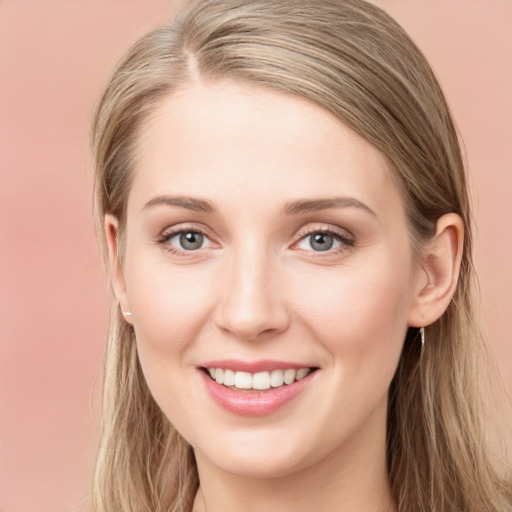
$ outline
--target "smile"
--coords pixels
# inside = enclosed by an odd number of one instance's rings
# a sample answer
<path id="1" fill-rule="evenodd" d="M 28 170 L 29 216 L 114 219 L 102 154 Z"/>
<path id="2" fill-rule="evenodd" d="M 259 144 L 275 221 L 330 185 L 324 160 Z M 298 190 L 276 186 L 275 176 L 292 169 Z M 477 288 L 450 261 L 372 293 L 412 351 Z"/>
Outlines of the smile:
<path id="1" fill-rule="evenodd" d="M 268 371 L 253 373 L 242 371 L 234 371 L 229 369 L 215 368 L 207 368 L 210 377 L 218 383 L 224 386 L 241 390 L 267 390 L 271 388 L 278 388 L 285 385 L 289 385 L 306 377 L 312 370 L 312 368 L 286 369 L 276 369 L 270 372 Z"/>
<path id="2" fill-rule="evenodd" d="M 250 363 L 237 361 L 213 361 L 198 368 L 208 395 L 223 409 L 233 414 L 249 417 L 265 416 L 276 412 L 290 402 L 294 401 L 310 387 L 317 378 L 319 367 L 307 367 L 297 364 L 274 361 L 262 361 Z"/>

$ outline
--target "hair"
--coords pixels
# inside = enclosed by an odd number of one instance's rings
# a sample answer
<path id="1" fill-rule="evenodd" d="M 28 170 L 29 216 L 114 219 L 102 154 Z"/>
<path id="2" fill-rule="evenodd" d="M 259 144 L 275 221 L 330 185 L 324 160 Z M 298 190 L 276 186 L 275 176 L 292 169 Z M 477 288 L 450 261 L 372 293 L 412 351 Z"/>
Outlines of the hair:
<path id="1" fill-rule="evenodd" d="M 404 197 L 412 246 L 417 254 L 435 232 L 437 219 L 452 211 L 462 218 L 465 230 L 461 271 L 454 297 L 443 317 L 425 329 L 427 341 L 420 357 L 417 329 L 410 328 L 389 393 L 387 429 L 387 460 L 392 491 L 400 512 L 505 512 L 512 504 L 512 486 L 488 443 L 482 399 L 486 370 L 492 362 L 475 320 L 475 280 L 472 259 L 472 223 L 463 155 L 457 132 L 441 88 L 424 56 L 404 31 L 386 12 L 361 0 L 198 0 L 190 2 L 174 21 L 147 34 L 135 44 L 117 66 L 93 114 L 91 135 L 95 167 L 94 203 L 100 241 L 106 254 L 102 220 L 107 213 L 119 219 L 119 255 L 122 259 L 128 193 L 137 158 L 137 141 L 150 115 L 174 92 L 199 82 L 236 81 L 302 96 L 327 110 L 386 155 Z M 93 505 L 96 512 L 143 511 L 151 512 L 190 511 L 199 484 L 192 449 L 170 423 L 151 396 L 139 364 L 133 328 L 124 321 L 114 293 L 104 369 L 102 425 L 93 484 Z"/>

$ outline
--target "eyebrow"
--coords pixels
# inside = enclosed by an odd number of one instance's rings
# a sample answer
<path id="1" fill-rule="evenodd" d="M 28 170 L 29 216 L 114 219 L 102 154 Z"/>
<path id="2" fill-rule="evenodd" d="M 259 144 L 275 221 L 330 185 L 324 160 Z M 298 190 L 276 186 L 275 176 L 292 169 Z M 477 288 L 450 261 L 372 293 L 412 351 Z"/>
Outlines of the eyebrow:
<path id="1" fill-rule="evenodd" d="M 158 205 L 164 205 L 175 206 L 198 212 L 212 214 L 216 214 L 217 210 L 211 202 L 207 200 L 184 196 L 174 196 L 162 195 L 154 198 L 144 205 L 144 209 L 146 209 Z"/>
<path id="2" fill-rule="evenodd" d="M 315 212 L 329 209 L 353 207 L 364 210 L 376 217 L 376 213 L 364 203 L 353 197 L 328 197 L 330 198 L 307 199 L 297 200 L 286 203 L 280 212 L 285 215 L 295 215 Z M 210 214 L 216 214 L 219 212 L 211 201 L 187 196 L 176 196 L 162 195 L 154 198 L 145 204 L 144 209 L 159 205 L 166 205 L 179 207 L 193 211 Z"/>
<path id="3" fill-rule="evenodd" d="M 353 207 L 364 210 L 377 218 L 376 214 L 372 209 L 362 202 L 355 198 L 351 197 L 331 197 L 329 198 L 323 198 L 302 200 L 298 200 L 286 203 L 282 211 L 285 215 L 292 215 L 316 212 L 328 209 Z"/>

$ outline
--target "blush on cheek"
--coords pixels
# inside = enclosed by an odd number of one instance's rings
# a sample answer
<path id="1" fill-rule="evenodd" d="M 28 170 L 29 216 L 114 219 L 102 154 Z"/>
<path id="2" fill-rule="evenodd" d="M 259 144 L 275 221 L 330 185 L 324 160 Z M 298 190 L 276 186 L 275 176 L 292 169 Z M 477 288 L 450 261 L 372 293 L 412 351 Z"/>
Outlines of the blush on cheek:
<path id="1" fill-rule="evenodd" d="M 130 301 L 135 328 L 138 338 L 154 350 L 162 353 L 171 352 L 186 348 L 187 344 L 192 343 L 211 315 L 215 302 L 214 288 L 210 283 L 211 279 L 208 273 L 185 266 L 175 268 L 169 262 L 161 263 L 150 261 L 153 265 L 141 265 L 131 274 Z"/>
<path id="2" fill-rule="evenodd" d="M 333 285 L 327 280 L 323 283 L 316 281 L 316 293 L 296 294 L 297 300 L 296 309 L 308 312 L 307 319 L 317 338 L 323 341 L 328 349 L 336 347 L 343 351 L 344 356 L 359 358 L 365 353 L 374 353 L 376 357 L 386 356 L 386 352 L 399 353 L 407 330 L 408 295 L 404 293 L 403 276 L 387 275 L 383 277 L 375 273 L 366 272 L 357 276 L 353 275 L 344 280 L 340 280 Z"/>

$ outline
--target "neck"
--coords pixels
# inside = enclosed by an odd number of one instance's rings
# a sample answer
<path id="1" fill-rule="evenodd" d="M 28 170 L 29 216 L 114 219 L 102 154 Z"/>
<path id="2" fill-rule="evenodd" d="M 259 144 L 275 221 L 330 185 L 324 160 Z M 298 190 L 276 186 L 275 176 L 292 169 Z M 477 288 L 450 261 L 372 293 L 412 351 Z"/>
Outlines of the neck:
<path id="1" fill-rule="evenodd" d="M 193 507 L 193 512 L 233 512 L 242 510 L 252 512 L 264 510 L 268 512 L 309 512 L 313 510 L 320 512 L 395 512 L 396 508 L 392 497 L 386 463 L 385 428 L 380 428 L 378 436 L 370 436 L 366 433 L 359 431 L 353 435 L 351 439 L 336 451 L 321 459 L 290 474 L 269 478 L 234 475 L 223 471 L 196 453 L 200 482 L 200 488 Z"/>

